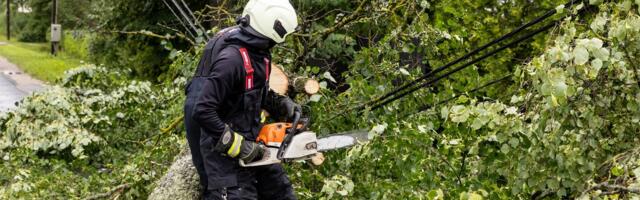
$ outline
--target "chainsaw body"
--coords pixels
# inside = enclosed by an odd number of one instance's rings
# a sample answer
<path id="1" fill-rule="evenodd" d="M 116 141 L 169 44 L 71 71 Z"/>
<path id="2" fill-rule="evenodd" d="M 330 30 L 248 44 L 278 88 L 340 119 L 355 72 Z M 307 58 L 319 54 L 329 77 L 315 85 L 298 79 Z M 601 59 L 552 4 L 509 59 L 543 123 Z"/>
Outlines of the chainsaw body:
<path id="1" fill-rule="evenodd" d="M 317 147 L 317 140 L 316 133 L 309 131 L 303 131 L 305 127 L 303 125 L 299 125 L 294 129 L 292 123 L 272 123 L 263 126 L 257 138 L 257 142 L 262 144 L 267 147 L 262 159 L 249 163 L 240 160 L 240 165 L 244 167 L 260 166 L 265 165 L 280 163 L 284 161 L 286 162 L 310 159 L 313 156 L 318 152 Z"/>
<path id="2" fill-rule="evenodd" d="M 334 134 L 322 138 L 318 138 L 315 132 L 306 130 L 309 122 L 307 119 L 300 120 L 300 113 L 296 113 L 292 123 L 275 123 L 264 125 L 261 129 L 256 142 L 264 145 L 268 148 L 264 153 L 262 159 L 248 163 L 240 160 L 240 165 L 244 167 L 249 167 L 304 160 L 311 160 L 315 164 L 317 159 L 324 160 L 324 158 L 320 152 L 350 147 L 360 142 L 368 141 L 368 132 L 363 130 L 351 131 L 338 134 Z M 317 165 L 321 164 L 321 160 Z"/>

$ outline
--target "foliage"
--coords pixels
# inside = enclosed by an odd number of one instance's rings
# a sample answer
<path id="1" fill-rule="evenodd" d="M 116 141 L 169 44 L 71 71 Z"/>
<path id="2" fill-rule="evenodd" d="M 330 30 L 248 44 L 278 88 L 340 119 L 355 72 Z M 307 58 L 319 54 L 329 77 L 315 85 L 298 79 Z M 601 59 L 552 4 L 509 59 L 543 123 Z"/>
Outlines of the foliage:
<path id="1" fill-rule="evenodd" d="M 93 3 L 93 15 L 91 16 L 99 26 L 90 28 L 98 30 L 99 34 L 90 41 L 89 52 L 93 61 L 97 63 L 109 63 L 113 67 L 133 69 L 131 70 L 135 76 L 154 81 L 172 81 L 170 80 L 158 80 L 158 77 L 168 69 L 165 67 L 171 64 L 171 60 L 167 59 L 171 52 L 164 49 L 162 43 L 165 39 L 151 38 L 141 35 L 122 34 L 121 31 L 137 31 L 144 30 L 162 35 L 169 34 L 174 34 L 178 30 L 182 30 L 179 32 L 186 32 L 182 25 L 177 20 L 172 13 L 162 1 L 148 0 L 143 1 L 135 0 L 100 0 Z M 208 1 L 203 1 L 187 0 L 186 3 L 194 10 L 201 10 Z M 174 48 L 179 49 L 188 49 L 186 41 L 176 39 L 172 41 Z"/>
<path id="2" fill-rule="evenodd" d="M 0 155 L 4 160 L 0 173 L 0 183 L 9 186 L 1 190 L 3 198 L 40 198 L 83 197 L 117 183 L 127 183 L 135 187 L 124 196 L 132 198 L 148 193 L 148 185 L 162 174 L 156 166 L 168 165 L 180 146 L 179 137 L 172 135 L 160 135 L 159 127 L 179 109 L 176 102 L 180 100 L 181 89 L 152 86 L 150 82 L 130 81 L 124 72 L 119 72 L 101 67 L 90 66 L 69 71 L 61 81 L 59 86 L 52 86 L 46 91 L 34 95 L 22 101 L 19 108 L 9 113 L 3 113 L 0 119 L 1 140 Z M 54 184 L 62 179 L 77 180 L 70 184 Z M 176 83 L 184 85 L 185 79 L 178 79 Z M 13 173 L 14 169 L 21 169 L 19 174 Z"/>
<path id="3" fill-rule="evenodd" d="M 65 31 L 62 40 L 62 50 L 65 54 L 73 57 L 79 59 L 87 61 L 89 58 L 89 50 L 88 48 L 91 41 L 92 35 L 87 31 L 75 30 L 70 31 Z"/>
<path id="4" fill-rule="evenodd" d="M 316 123 L 322 131 L 360 127 L 373 123 L 388 125 L 384 134 L 370 144 L 346 152 L 328 155 L 341 159 L 320 169 L 312 169 L 311 174 L 297 174 L 293 176 L 296 183 L 303 186 L 302 193 L 308 198 L 317 198 L 319 188 L 309 183 L 321 183 L 323 179 L 339 174 L 356 183 L 352 198 L 421 198 L 425 194 L 437 194 L 442 192 L 449 198 L 471 198 L 469 192 L 491 199 L 503 198 L 578 197 L 588 186 L 587 181 L 597 176 L 599 165 L 617 154 L 633 150 L 637 145 L 637 134 L 639 130 L 640 113 L 636 106 L 640 101 L 637 73 L 634 64 L 638 50 L 637 35 L 638 12 L 625 2 L 611 3 L 589 8 L 601 10 L 597 14 L 565 18 L 564 22 L 545 43 L 546 52 L 514 70 L 515 89 L 496 88 L 486 94 L 504 93 L 506 98 L 475 98 L 468 94 L 447 105 L 403 118 L 404 114 L 413 113 L 419 104 L 408 100 L 394 104 L 379 112 L 364 111 L 363 116 L 355 112 L 328 122 Z M 345 109 L 345 102 L 365 102 L 376 97 L 379 91 L 389 91 L 389 80 L 414 75 L 401 73 L 393 63 L 387 63 L 384 58 L 395 51 L 383 44 L 360 51 L 354 62 L 360 67 L 353 67 L 346 80 L 351 89 L 337 96 L 329 96 L 313 106 L 315 119 L 327 119 L 335 115 L 321 112 L 330 108 Z M 449 91 L 468 84 L 470 70 L 465 70 L 433 90 L 440 93 L 418 92 L 412 98 L 435 103 L 452 95 Z M 479 65 L 473 71 L 487 70 L 497 75 L 500 66 Z M 374 63 L 369 60 L 382 51 L 383 62 Z M 484 62 L 495 63 L 494 59 Z"/>
<path id="5" fill-rule="evenodd" d="M 21 18 L 16 24 L 19 30 L 18 40 L 24 42 L 45 42 L 49 32 L 49 28 L 51 23 L 51 15 L 52 1 L 48 0 L 29 0 L 26 5 L 32 9 L 32 12 L 18 15 Z"/>

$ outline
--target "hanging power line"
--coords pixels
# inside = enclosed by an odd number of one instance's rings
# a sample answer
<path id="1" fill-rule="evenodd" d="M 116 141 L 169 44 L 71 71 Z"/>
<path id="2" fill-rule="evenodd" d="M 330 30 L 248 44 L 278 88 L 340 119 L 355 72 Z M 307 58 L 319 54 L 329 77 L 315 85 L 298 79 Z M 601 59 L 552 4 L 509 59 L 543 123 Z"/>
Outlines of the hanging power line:
<path id="1" fill-rule="evenodd" d="M 449 71 L 442 75 L 421 84 L 408 90 L 398 92 L 398 94 L 393 97 L 373 106 L 371 110 L 377 109 L 405 96 L 425 87 L 430 86 L 442 79 L 447 77 L 478 62 L 483 60 L 504 50 L 530 38 L 551 28 L 558 24 L 561 21 L 557 20 L 556 21 L 540 28 L 517 39 L 488 53 L 485 54 L 469 62 L 450 71 Z"/>
<path id="2" fill-rule="evenodd" d="M 180 0 L 182 4 L 185 8 L 186 10 L 189 14 L 195 25 L 196 24 L 203 32 L 203 36 L 208 40 L 210 39 L 205 30 L 206 30 L 197 19 L 190 8 L 189 7 L 184 0 Z"/>
<path id="3" fill-rule="evenodd" d="M 180 13 L 184 20 L 185 21 L 186 21 L 189 26 L 194 32 L 197 38 L 198 34 L 198 30 L 199 30 L 194 24 L 194 23 L 191 19 L 186 13 L 180 5 L 176 0 L 171 0 L 171 1 L 175 7 L 178 12 L 179 13 Z"/>
<path id="4" fill-rule="evenodd" d="M 430 72 L 415 80 L 401 86 L 391 91 L 380 97 L 356 107 L 354 108 L 358 111 L 362 111 L 366 106 L 371 106 L 384 101 L 386 102 L 388 98 L 390 98 L 416 85 L 425 80 L 434 76 L 435 74 L 443 71 L 454 65 L 455 65 L 464 60 L 468 59 L 482 51 L 488 48 L 514 36 L 520 32 L 528 28 L 541 22 L 558 12 L 556 9 L 551 9 L 543 15 L 523 25 L 504 35 L 499 38 L 495 39 L 488 43 L 480 47 L 475 49 L 459 58 L 440 67 Z M 565 4 L 565 7 L 571 7 L 580 0 L 572 0 Z M 415 89 L 410 90 L 415 92 Z"/>
<path id="5" fill-rule="evenodd" d="M 461 96 L 464 95 L 474 93 L 478 91 L 506 80 L 512 76 L 511 74 L 505 76 L 495 80 L 489 82 L 485 84 L 467 91 L 463 93 L 458 94 L 444 100 L 442 100 L 434 104 L 430 104 L 428 105 L 426 104 L 421 106 L 416 110 L 415 111 L 405 115 L 400 118 L 402 119 L 423 112 L 433 107 L 434 106 L 443 104 L 447 103 L 452 100 L 456 99 Z"/>
<path id="6" fill-rule="evenodd" d="M 169 9 L 173 14 L 179 22 L 184 28 L 188 35 L 189 34 L 192 38 L 196 38 L 195 34 L 192 31 L 186 24 L 183 20 L 174 10 L 166 1 L 167 0 L 163 0 L 163 2 Z"/>

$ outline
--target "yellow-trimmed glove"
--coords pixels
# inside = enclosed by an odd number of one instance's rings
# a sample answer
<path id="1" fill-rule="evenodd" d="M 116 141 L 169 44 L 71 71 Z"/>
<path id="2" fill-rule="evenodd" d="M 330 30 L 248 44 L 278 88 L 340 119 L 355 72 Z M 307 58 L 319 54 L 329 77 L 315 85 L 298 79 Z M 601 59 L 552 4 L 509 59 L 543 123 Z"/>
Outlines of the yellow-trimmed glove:
<path id="1" fill-rule="evenodd" d="M 226 126 L 222 136 L 221 137 L 214 148 L 214 150 L 224 154 L 227 156 L 240 159 L 246 162 L 250 162 L 261 159 L 264 153 L 266 148 L 264 145 L 251 141 L 246 141 L 243 136 L 233 131 L 227 126 Z"/>

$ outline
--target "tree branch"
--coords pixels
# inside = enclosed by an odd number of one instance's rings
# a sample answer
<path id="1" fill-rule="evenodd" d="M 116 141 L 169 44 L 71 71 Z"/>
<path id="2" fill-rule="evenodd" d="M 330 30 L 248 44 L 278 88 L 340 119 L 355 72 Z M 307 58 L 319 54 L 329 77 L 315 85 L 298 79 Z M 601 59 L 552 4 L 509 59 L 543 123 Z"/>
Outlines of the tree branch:
<path id="1" fill-rule="evenodd" d="M 131 186 L 127 183 L 126 183 L 118 186 L 107 192 L 103 193 L 96 194 L 89 197 L 85 198 L 85 200 L 89 200 L 102 199 L 109 197 L 116 193 L 119 193 L 130 187 Z"/>
<path id="2" fill-rule="evenodd" d="M 596 185 L 582 192 L 581 196 L 585 195 L 591 191 L 598 189 L 604 189 L 608 191 L 606 192 L 614 192 L 610 194 L 623 193 L 631 193 L 640 194 L 640 189 L 634 188 L 629 188 L 624 186 L 618 185 L 611 185 L 607 182 L 603 182 Z"/>
<path id="3" fill-rule="evenodd" d="M 301 63 L 304 63 L 309 52 L 313 49 L 331 34 L 335 32 L 339 29 L 356 20 L 360 14 L 364 11 L 364 7 L 368 1 L 362 0 L 358 6 L 355 11 L 354 11 L 349 15 L 345 17 L 340 21 L 333 26 L 311 34 L 295 34 L 303 37 L 313 37 L 312 41 L 306 44 L 310 45 L 304 45 L 303 53 L 299 55 L 296 59 L 296 64 L 293 71 L 296 71 L 302 66 Z"/>
<path id="4" fill-rule="evenodd" d="M 184 40 L 188 42 L 192 45 L 195 46 L 195 42 L 188 38 L 183 34 L 178 33 L 175 35 L 160 35 L 146 30 L 143 30 L 139 31 L 109 31 L 107 32 L 113 33 L 129 35 L 141 35 L 156 38 L 169 40 L 179 38 Z"/>

